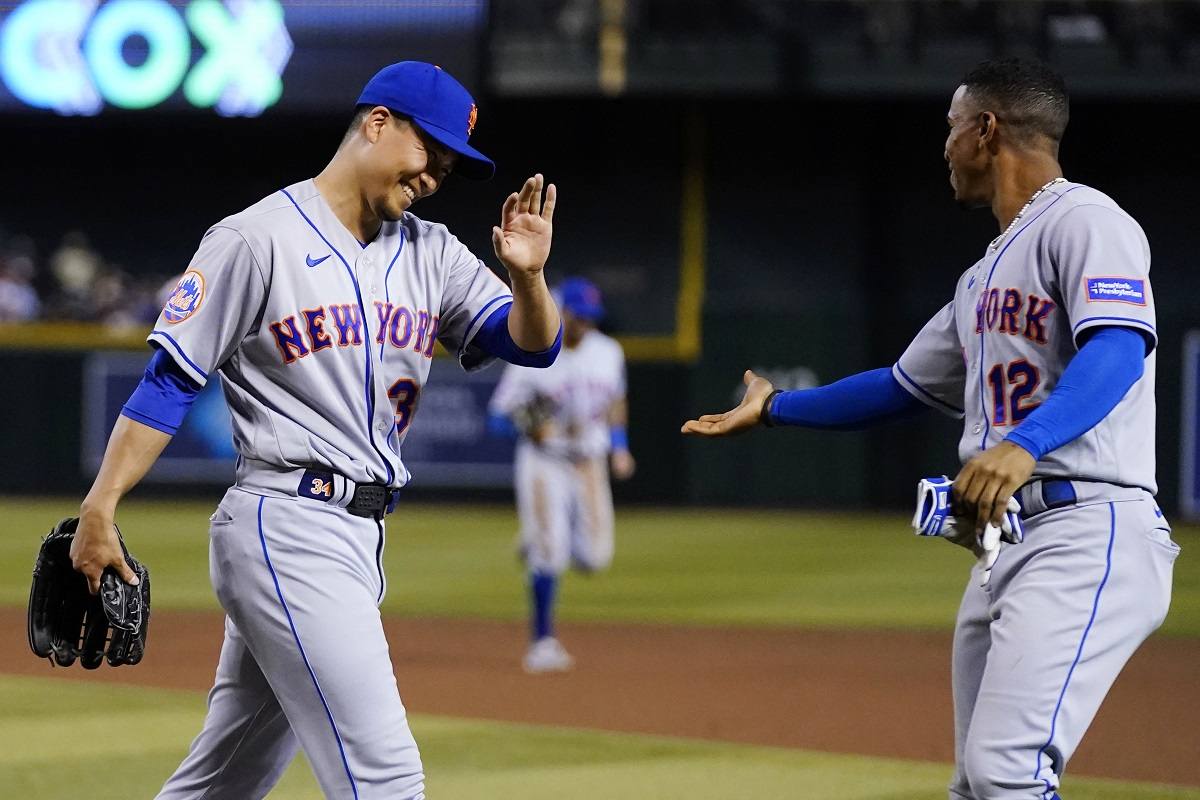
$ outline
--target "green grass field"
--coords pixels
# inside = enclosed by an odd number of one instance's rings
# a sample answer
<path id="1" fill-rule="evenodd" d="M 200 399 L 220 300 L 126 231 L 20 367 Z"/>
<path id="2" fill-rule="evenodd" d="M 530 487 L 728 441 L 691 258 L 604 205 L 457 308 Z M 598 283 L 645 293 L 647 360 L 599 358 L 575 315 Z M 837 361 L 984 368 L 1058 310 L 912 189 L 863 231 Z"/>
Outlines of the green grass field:
<path id="1" fill-rule="evenodd" d="M 901 515 L 813 513 L 751 510 L 624 510 L 619 513 L 617 557 L 611 572 L 597 578 L 569 575 L 563 587 L 562 617 L 567 620 L 658 622 L 692 624 L 869 627 L 901 629 L 950 629 L 972 557 L 963 550 L 938 540 L 917 539 Z M 386 562 L 389 588 L 383 611 L 393 615 L 465 616 L 516 620 L 524 617 L 524 589 L 514 547 L 516 517 L 508 507 L 414 506 L 389 517 Z M 207 518 L 218 498 L 209 503 L 128 502 L 118 520 L 133 552 L 153 569 L 156 606 L 173 608 L 217 608 L 207 574 Z M 0 501 L 0 512 L 9 533 L 0 539 L 0 604 L 24 605 L 36 544 L 30 532 L 46 532 L 73 501 Z M 1179 526 L 1175 537 L 1185 548 L 1176 565 L 1173 607 L 1161 634 L 1200 637 L 1200 563 L 1190 557 L 1192 542 L 1200 546 L 1200 528 Z"/>
<path id="2" fill-rule="evenodd" d="M 569 577 L 564 586 L 564 619 L 695 624 L 949 629 L 971 557 L 944 542 L 917 540 L 900 515 L 839 515 L 791 512 L 629 509 L 619 512 L 618 557 L 610 574 L 594 578 Z M 444 800 L 660 798 L 819 798 L 910 800 L 941 797 L 949 766 L 635 735 L 420 716 L 412 721 L 427 765 L 429 797 Z M 7 676 L 0 679 L 0 796 L 54 800 L 79 797 L 81 785 L 62 775 L 63 753 L 70 753 L 71 775 L 86 776 L 91 799 L 150 797 L 178 762 L 203 717 L 204 695 Z M 515 515 L 506 507 L 409 507 L 390 519 L 386 559 L 390 583 L 385 613 L 522 619 L 525 612 L 521 571 L 514 556 Z M 217 608 L 207 578 L 207 516 L 213 503 L 126 502 L 119 521 L 131 547 L 153 569 L 156 608 Z M 36 542 L 31 532 L 46 532 L 71 502 L 0 500 L 6 533 L 0 540 L 0 604 L 24 606 Z M 1186 550 L 1177 563 L 1174 607 L 1163 631 L 1170 636 L 1200 636 L 1200 569 L 1187 554 L 1200 540 L 1200 529 L 1180 528 L 1176 537 Z M 1174 789 L 1071 778 L 1070 800 L 1200 800 L 1200 789 Z M 281 800 L 321 797 L 301 758 L 270 797 Z"/>
<path id="3" fill-rule="evenodd" d="M 842 800 L 923 800 L 939 796 L 937 788 L 948 780 L 949 767 L 942 765 L 559 728 L 418 716 L 411 718 L 428 773 L 427 794 L 440 800 L 604 800 L 622 798 L 645 800 L 703 800 L 707 798 L 838 798 Z M 193 693 L 89 685 L 57 679 L 0 678 L 0 743 L 0 781 L 5 797 L 108 800 L 152 797 L 182 757 L 203 716 L 203 696 Z M 1071 800 L 1196 800 L 1200 791 L 1092 780 L 1072 780 Z M 317 800 L 322 797 L 308 767 L 300 757 L 270 796 L 274 800 Z M 69 775 L 64 776 L 64 761 L 69 758 Z M 85 775 L 89 791 L 80 793 Z"/>

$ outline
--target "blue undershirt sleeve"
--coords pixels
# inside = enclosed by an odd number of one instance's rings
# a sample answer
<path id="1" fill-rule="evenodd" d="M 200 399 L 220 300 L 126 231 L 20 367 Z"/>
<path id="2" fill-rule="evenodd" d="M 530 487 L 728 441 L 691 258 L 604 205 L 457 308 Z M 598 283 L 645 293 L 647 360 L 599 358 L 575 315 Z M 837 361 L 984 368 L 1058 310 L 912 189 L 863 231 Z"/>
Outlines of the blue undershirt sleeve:
<path id="1" fill-rule="evenodd" d="M 916 415 L 929 408 L 903 388 L 895 379 L 890 368 L 881 368 L 850 376 L 829 385 L 808 389 L 781 392 L 773 399 L 768 413 L 773 423 L 834 430 L 857 430 Z"/>
<path id="2" fill-rule="evenodd" d="M 491 355 L 513 364 L 526 367 L 545 368 L 553 364 L 561 348 L 563 333 L 561 323 L 556 339 L 549 349 L 538 352 L 526 351 L 517 346 L 511 337 L 507 324 L 512 303 L 506 303 L 490 315 L 473 338 L 472 343 Z"/>
<path id="3" fill-rule="evenodd" d="M 1107 326 L 1098 329 L 1083 345 L 1067 366 L 1059 382 L 1044 402 L 1034 410 L 1004 439 L 1024 448 L 1038 461 L 1047 453 L 1076 439 L 1092 428 L 1111 412 L 1134 384 L 1143 375 L 1147 344 L 1141 333 L 1129 327 Z"/>
<path id="4" fill-rule="evenodd" d="M 156 349 L 149 361 L 141 381 L 121 410 L 122 415 L 165 433 L 175 434 L 202 387 L 182 369 L 168 353 L 161 349 Z"/>

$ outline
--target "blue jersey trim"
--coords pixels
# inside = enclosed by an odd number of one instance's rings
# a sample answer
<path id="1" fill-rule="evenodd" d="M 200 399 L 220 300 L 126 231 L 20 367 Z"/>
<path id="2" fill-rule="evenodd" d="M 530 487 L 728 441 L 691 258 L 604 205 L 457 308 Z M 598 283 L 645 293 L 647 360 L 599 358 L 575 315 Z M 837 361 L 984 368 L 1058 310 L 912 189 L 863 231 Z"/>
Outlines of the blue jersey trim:
<path id="1" fill-rule="evenodd" d="M 980 380 L 980 399 L 982 414 L 984 421 L 984 428 L 980 446 L 981 450 L 986 449 L 987 439 L 990 433 L 991 423 L 991 416 L 987 408 L 987 394 L 985 384 L 985 365 L 986 325 L 980 335 L 979 372 Z M 984 297 L 990 289 L 991 280 L 998 265 L 1009 248 L 1024 231 L 1028 229 L 1045 213 L 1068 194 L 1080 187 L 1074 186 L 1059 195 L 1026 224 L 1017 230 L 1000 251 L 992 265 L 982 290 Z"/>
<path id="2" fill-rule="evenodd" d="M 395 476 L 390 461 L 377 446 L 374 439 L 374 401 L 372 389 L 373 385 L 371 342 L 369 323 L 360 288 L 354 272 L 346 260 L 305 213 L 286 189 L 279 190 L 288 198 L 301 216 L 343 264 L 354 288 L 360 310 L 361 320 L 363 326 L 366 375 L 364 390 L 367 412 L 366 426 L 370 444 L 382 461 L 387 472 L 387 484 L 391 484 Z"/>
<path id="3" fill-rule="evenodd" d="M 259 536 L 265 561 L 274 583 L 278 597 L 287 619 L 296 644 L 325 711 L 338 746 L 344 768 L 352 789 L 354 798 L 358 798 L 357 786 L 351 771 L 340 734 L 330 708 L 322 691 L 314 671 L 306 655 L 291 614 L 282 592 L 279 580 L 269 557 L 262 518 L 265 497 L 260 496 L 257 516 Z"/>
<path id="4" fill-rule="evenodd" d="M 1095 621 L 1102 592 L 1110 575 L 1112 566 L 1112 551 L 1115 538 L 1115 505 L 1110 501 L 1110 535 L 1107 548 L 1105 573 L 1096 591 L 1090 618 L 1081 637 L 1077 652 L 1066 677 L 1052 717 L 1049 737 L 1044 745 L 1038 750 L 1036 767 L 1033 777 L 1036 781 L 1041 770 L 1042 756 L 1052 744 L 1056 729 L 1057 717 L 1074 671 L 1080 660 L 1089 633 Z M 1054 788 L 1043 778 L 1047 788 L 1043 793 L 1044 800 L 1050 800 L 1054 794 Z"/>
<path id="5" fill-rule="evenodd" d="M 460 358 L 465 351 L 467 346 L 474 337 L 474 333 L 478 333 L 477 329 L 473 334 L 472 330 L 483 315 L 494 305 L 499 302 L 507 301 L 511 303 L 514 298 L 510 295 L 503 295 L 497 297 L 486 303 L 472 319 L 467 327 L 459 353 Z"/>
<path id="6" fill-rule="evenodd" d="M 385 544 L 385 529 L 382 520 L 376 520 L 379 533 L 378 541 L 376 551 L 376 561 L 378 573 L 380 581 L 380 590 L 377 599 L 377 605 L 381 603 L 386 591 L 386 580 L 382 561 Z"/>
<path id="7" fill-rule="evenodd" d="M 186 355 L 182 348 L 176 340 L 164 331 L 156 329 L 151 331 L 150 336 L 160 336 L 164 339 L 172 346 L 172 350 L 202 377 L 203 381 L 207 382 L 208 378 L 208 374 Z"/>
<path id="8" fill-rule="evenodd" d="M 385 287 L 385 302 L 390 302 L 390 291 L 388 282 L 392 268 L 399 257 L 404 247 L 406 240 L 403 227 L 400 227 L 400 235 L 401 241 L 396 253 L 386 269 L 384 281 Z M 383 352 L 381 347 L 381 358 Z"/>
<path id="9" fill-rule="evenodd" d="M 403 227 L 400 227 L 400 244 L 395 254 L 389 263 L 385 273 L 384 281 L 385 295 L 385 302 L 390 304 L 390 288 L 388 284 L 391 271 L 403 250 L 406 240 Z M 385 347 L 383 341 L 380 344 L 380 363 L 383 363 L 385 355 Z M 394 446 L 392 451 L 396 452 Z M 390 443 L 391 437 L 388 438 Z"/>
<path id="10" fill-rule="evenodd" d="M 913 389 L 932 402 L 959 415 L 963 415 L 965 413 L 963 409 L 958 408 L 938 398 L 919 385 L 914 379 L 909 376 L 897 362 L 894 367 Z"/>

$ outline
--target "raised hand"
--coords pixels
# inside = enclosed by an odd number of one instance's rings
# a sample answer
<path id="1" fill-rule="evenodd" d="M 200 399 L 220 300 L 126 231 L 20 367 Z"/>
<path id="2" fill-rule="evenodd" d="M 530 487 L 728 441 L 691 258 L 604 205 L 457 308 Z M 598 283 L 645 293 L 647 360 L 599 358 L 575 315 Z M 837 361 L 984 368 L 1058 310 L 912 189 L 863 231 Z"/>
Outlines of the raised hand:
<path id="1" fill-rule="evenodd" d="M 552 222 L 556 201 L 556 187 L 552 183 L 545 188 L 545 197 L 543 202 L 543 175 L 537 174 L 526 180 L 519 193 L 511 193 L 503 204 L 500 225 L 492 228 L 492 241 L 496 255 L 513 277 L 535 275 L 541 271 L 549 256 L 553 229 Z"/>
<path id="2" fill-rule="evenodd" d="M 764 401 L 775 389 L 769 381 L 748 370 L 744 374 L 744 382 L 747 388 L 742 400 L 737 407 L 725 413 L 704 415 L 695 420 L 686 421 L 681 429 L 681 433 L 709 436 L 723 436 L 737 434 L 753 428 L 761 422 L 761 412 Z"/>

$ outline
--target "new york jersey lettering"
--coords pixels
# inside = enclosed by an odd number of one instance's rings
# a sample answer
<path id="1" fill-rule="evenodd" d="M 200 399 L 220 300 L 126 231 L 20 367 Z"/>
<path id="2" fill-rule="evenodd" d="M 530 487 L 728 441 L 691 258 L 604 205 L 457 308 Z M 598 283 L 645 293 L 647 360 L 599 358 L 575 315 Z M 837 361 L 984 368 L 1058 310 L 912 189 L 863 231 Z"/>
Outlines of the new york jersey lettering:
<path id="1" fill-rule="evenodd" d="M 334 303 L 301 310 L 298 314 L 268 323 L 283 362 L 289 365 L 310 354 L 332 349 L 336 340 L 337 348 L 357 348 L 363 345 L 363 320 L 357 303 Z M 410 349 L 428 358 L 432 358 L 441 319 L 426 309 L 412 309 L 403 305 L 374 301 L 377 327 L 373 339 L 378 344 L 388 344 L 397 349 Z"/>
<path id="2" fill-rule="evenodd" d="M 975 307 L 975 330 L 977 334 L 994 331 L 1015 336 L 1019 335 L 1039 345 L 1044 345 L 1048 342 L 1046 328 L 1047 319 L 1057 307 L 1054 302 L 1031 293 L 1026 300 L 1018 288 L 998 289 L 994 288 L 980 294 Z"/>

